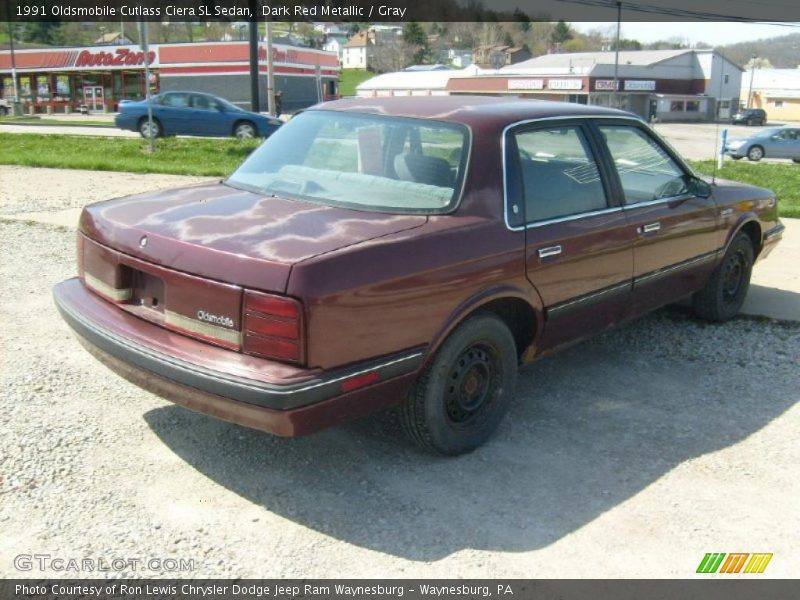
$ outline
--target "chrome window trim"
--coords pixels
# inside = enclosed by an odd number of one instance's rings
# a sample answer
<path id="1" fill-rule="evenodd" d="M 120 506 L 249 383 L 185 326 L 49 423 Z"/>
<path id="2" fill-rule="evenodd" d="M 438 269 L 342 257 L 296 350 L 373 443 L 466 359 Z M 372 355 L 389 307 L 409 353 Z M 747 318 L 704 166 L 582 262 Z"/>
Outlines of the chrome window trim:
<path id="1" fill-rule="evenodd" d="M 551 121 L 576 121 L 596 119 L 607 120 L 619 120 L 636 122 L 668 148 L 670 157 L 687 173 L 696 176 L 694 170 L 689 167 L 673 147 L 642 119 L 633 116 L 615 115 L 563 115 L 519 120 L 504 126 L 501 136 L 503 180 L 503 215 L 506 228 L 512 231 L 523 231 L 536 227 L 612 213 L 629 209 L 671 202 L 680 199 L 693 197 L 682 194 L 676 196 L 614 207 L 545 220 L 532 222 L 517 226 L 512 226 L 509 221 L 510 207 L 509 203 L 507 167 L 508 162 L 506 141 L 509 130 L 529 124 Z"/>

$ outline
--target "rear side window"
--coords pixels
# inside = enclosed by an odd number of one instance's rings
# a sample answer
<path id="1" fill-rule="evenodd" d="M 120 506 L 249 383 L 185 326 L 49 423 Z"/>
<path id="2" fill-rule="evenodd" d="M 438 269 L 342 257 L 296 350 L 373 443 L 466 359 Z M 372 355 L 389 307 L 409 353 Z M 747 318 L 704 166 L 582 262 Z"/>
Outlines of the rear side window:
<path id="1" fill-rule="evenodd" d="M 582 130 L 577 126 L 560 126 L 517 132 L 515 138 L 525 205 L 525 218 L 529 223 L 579 214 L 607 208 L 606 197 L 596 162 Z"/>
<path id="2" fill-rule="evenodd" d="M 687 181 L 683 170 L 647 132 L 636 127 L 621 125 L 601 125 L 599 128 L 604 138 L 619 175 L 625 198 L 626 204 L 632 204 L 677 196 L 687 193 Z"/>
<path id="3" fill-rule="evenodd" d="M 160 103 L 165 106 L 177 108 L 185 108 L 189 106 L 189 94 L 183 93 L 170 93 L 163 96 Z"/>

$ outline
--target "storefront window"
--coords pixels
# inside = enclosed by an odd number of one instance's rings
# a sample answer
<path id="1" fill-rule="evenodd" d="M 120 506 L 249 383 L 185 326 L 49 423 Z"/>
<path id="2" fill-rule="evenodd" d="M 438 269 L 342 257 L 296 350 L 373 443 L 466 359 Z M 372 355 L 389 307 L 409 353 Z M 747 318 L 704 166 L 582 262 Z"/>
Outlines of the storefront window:
<path id="1" fill-rule="evenodd" d="M 673 112 L 680 112 L 684 111 L 684 101 L 672 101 L 670 107 L 670 111 Z"/>
<path id="2" fill-rule="evenodd" d="M 37 102 L 45 102 L 51 100 L 49 76 L 45 75 L 40 75 L 36 77 L 37 93 Z"/>
<path id="3" fill-rule="evenodd" d="M 698 101 L 687 101 L 686 104 L 686 111 L 689 112 L 698 112 L 700 109 L 700 102 Z"/>
<path id="4" fill-rule="evenodd" d="M 138 100 L 144 97 L 143 77 L 142 74 L 135 72 L 125 72 L 124 81 L 124 89 L 121 97 L 125 99 Z"/>
<path id="5" fill-rule="evenodd" d="M 12 99 L 14 95 L 14 88 L 13 79 L 10 77 L 4 77 L 2 81 L 2 98 L 7 99 Z"/>
<path id="6" fill-rule="evenodd" d="M 30 101 L 32 97 L 31 80 L 30 76 L 20 76 L 18 82 L 18 86 L 20 98 L 25 101 Z"/>
<path id="7" fill-rule="evenodd" d="M 71 92 L 70 85 L 69 76 L 65 75 L 57 75 L 56 78 L 56 100 L 63 101 L 69 101 L 71 98 Z"/>

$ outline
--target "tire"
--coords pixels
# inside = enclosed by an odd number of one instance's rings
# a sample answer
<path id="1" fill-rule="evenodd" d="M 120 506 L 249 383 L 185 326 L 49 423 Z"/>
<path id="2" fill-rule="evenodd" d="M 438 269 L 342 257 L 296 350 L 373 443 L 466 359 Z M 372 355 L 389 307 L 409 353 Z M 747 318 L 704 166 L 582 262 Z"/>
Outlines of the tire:
<path id="1" fill-rule="evenodd" d="M 799 164 L 800 164 L 800 158 L 794 158 L 792 159 L 794 163 Z"/>
<path id="2" fill-rule="evenodd" d="M 148 118 L 144 118 L 139 120 L 138 126 L 138 130 L 141 136 L 146 139 L 149 139 L 150 136 Z M 163 134 L 163 130 L 160 123 L 157 119 L 153 119 L 152 123 L 153 125 L 153 137 L 161 137 Z"/>
<path id="3" fill-rule="evenodd" d="M 721 323 L 733 318 L 739 311 L 748 291 L 754 259 L 754 250 L 750 237 L 744 233 L 739 233 L 731 243 L 721 262 L 712 274 L 705 286 L 693 296 L 693 309 L 696 315 L 705 320 Z"/>
<path id="4" fill-rule="evenodd" d="M 257 137 L 257 131 L 254 125 L 250 122 L 240 122 L 235 125 L 233 134 L 236 138 L 241 139 L 251 139 Z"/>
<path id="5" fill-rule="evenodd" d="M 758 145 L 754 145 L 748 150 L 747 155 L 748 160 L 755 162 L 760 161 L 764 156 L 764 151 L 762 147 Z"/>
<path id="6" fill-rule="evenodd" d="M 457 327 L 444 342 L 430 363 L 421 374 L 401 407 L 400 418 L 403 428 L 411 439 L 423 449 L 445 455 L 459 455 L 472 451 L 487 441 L 498 426 L 512 402 L 518 362 L 517 349 L 513 336 L 503 321 L 492 313 L 478 313 Z"/>

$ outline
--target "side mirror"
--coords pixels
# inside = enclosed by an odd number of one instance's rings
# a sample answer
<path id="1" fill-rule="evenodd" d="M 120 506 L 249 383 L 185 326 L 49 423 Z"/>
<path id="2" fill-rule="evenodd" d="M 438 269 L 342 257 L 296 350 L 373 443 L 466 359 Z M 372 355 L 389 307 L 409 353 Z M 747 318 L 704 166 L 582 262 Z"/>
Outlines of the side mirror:
<path id="1" fill-rule="evenodd" d="M 712 186 L 705 181 L 697 177 L 690 177 L 687 183 L 687 191 L 694 196 L 702 198 L 709 198 L 712 194 Z"/>

